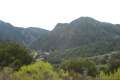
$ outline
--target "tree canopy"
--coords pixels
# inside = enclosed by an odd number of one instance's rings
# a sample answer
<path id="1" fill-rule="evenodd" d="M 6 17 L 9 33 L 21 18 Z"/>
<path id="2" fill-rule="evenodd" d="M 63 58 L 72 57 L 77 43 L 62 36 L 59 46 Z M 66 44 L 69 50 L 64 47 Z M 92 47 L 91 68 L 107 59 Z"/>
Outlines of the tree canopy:
<path id="1" fill-rule="evenodd" d="M 2 42 L 4 43 L 0 43 L 0 67 L 3 67 L 7 66 L 12 67 L 16 69 L 17 69 L 23 65 L 30 64 L 32 61 L 33 60 L 32 55 L 30 55 L 29 51 L 27 51 L 29 50 L 24 47 L 18 44 L 9 42 L 5 43 L 7 42 Z"/>

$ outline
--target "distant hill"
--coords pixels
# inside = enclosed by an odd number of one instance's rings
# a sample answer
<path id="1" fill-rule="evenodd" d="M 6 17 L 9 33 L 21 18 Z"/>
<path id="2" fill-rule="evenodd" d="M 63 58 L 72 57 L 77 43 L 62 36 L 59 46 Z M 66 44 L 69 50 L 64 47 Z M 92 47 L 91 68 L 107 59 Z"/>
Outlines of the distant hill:
<path id="1" fill-rule="evenodd" d="M 120 49 L 120 25 L 118 24 L 113 24 L 105 22 L 101 22 L 89 17 L 81 17 L 69 23 L 58 23 L 53 30 L 49 32 L 49 34 L 45 36 L 41 39 L 36 40 L 38 41 L 33 42 L 35 47 L 33 48 L 40 50 L 38 49 L 42 49 L 44 51 L 52 51 L 51 55 L 49 56 L 49 60 L 55 62 L 57 59 L 59 62 L 59 58 L 61 60 L 63 58 L 69 58 L 78 57 L 93 56 L 100 55 L 108 53 L 112 51 L 119 51 Z"/>
<path id="2" fill-rule="evenodd" d="M 92 18 L 88 17 L 81 17 L 69 23 L 58 23 L 52 31 L 45 30 L 40 28 L 31 28 L 33 27 L 27 28 L 21 28 L 15 27 L 12 25 L 11 24 L 0 21 L 0 40 L 6 41 L 8 40 L 17 42 L 22 43 L 29 47 L 30 48 L 46 52 L 47 51 L 52 51 L 49 53 L 51 53 L 49 57 L 50 60 L 58 60 L 64 58 L 77 57 L 94 56 L 108 53 L 114 51 L 119 51 L 120 49 L 120 25 L 118 24 L 113 24 L 105 22 L 101 22 Z"/>
<path id="3" fill-rule="evenodd" d="M 42 40 L 44 41 L 43 43 L 40 39 L 34 43 L 41 46 L 38 48 L 44 48 L 40 45 L 44 45 L 43 46 L 48 48 L 49 49 L 57 49 L 62 50 L 70 48 L 75 48 L 80 47 L 80 46 L 89 44 L 98 42 L 105 41 L 105 42 L 108 41 L 113 40 L 120 39 L 120 27 L 119 25 L 111 24 L 112 23 L 101 22 L 89 17 L 83 17 L 79 18 L 75 20 L 70 23 L 58 23 L 55 27 L 49 34 L 49 35 L 43 37 L 48 40 Z"/>
<path id="4" fill-rule="evenodd" d="M 11 23 L 5 23 L 7 22 L 0 21 L 0 40 L 3 41 L 12 41 L 24 44 L 27 46 L 28 46 L 33 42 L 39 38 L 41 38 L 41 36 L 48 34 L 48 33 L 50 31 L 46 30 L 39 28 L 31 28 L 33 27 L 27 28 L 22 28 L 16 27 L 10 24 Z"/>

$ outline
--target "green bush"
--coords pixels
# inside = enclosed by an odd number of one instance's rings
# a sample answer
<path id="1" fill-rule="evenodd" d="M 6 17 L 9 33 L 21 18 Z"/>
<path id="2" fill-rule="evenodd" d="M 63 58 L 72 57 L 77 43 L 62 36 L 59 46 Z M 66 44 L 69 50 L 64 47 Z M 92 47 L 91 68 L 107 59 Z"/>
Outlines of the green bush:
<path id="1" fill-rule="evenodd" d="M 120 69 L 119 69 L 113 73 L 110 73 L 100 72 L 99 79 L 102 80 L 120 80 Z"/>
<path id="2" fill-rule="evenodd" d="M 62 70 L 58 70 L 54 69 L 52 65 L 47 62 L 39 61 L 41 62 L 36 62 L 33 64 L 28 65 L 21 67 L 18 71 L 14 71 L 12 68 L 8 68 L 8 67 L 3 68 L 3 70 L 0 70 L 0 80 L 93 80 L 95 79 L 89 76 L 84 76 L 79 74 L 79 73 L 72 71 L 71 72 L 65 71 L 61 69 Z"/>
<path id="3" fill-rule="evenodd" d="M 37 62 L 33 64 L 26 66 L 21 67 L 21 69 L 19 71 L 15 72 L 16 79 L 21 80 L 60 80 L 59 76 L 54 70 L 54 69 L 51 64 L 50 64 L 46 62 L 40 61 L 41 62 Z"/>

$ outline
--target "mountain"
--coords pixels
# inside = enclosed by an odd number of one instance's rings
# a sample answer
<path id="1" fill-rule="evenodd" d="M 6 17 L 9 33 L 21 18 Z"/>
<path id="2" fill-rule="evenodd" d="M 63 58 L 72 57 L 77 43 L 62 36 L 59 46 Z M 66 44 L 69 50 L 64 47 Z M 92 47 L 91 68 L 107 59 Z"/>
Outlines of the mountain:
<path id="1" fill-rule="evenodd" d="M 76 57 L 93 56 L 104 54 L 114 51 L 119 51 L 120 49 L 120 25 L 118 24 L 113 24 L 105 22 L 101 22 L 92 18 L 88 17 L 81 17 L 69 23 L 58 23 L 52 31 L 45 30 L 40 28 L 32 28 L 34 27 L 26 28 L 21 28 L 15 27 L 12 25 L 11 24 L 0 21 L 0 40 L 7 41 L 13 41 L 25 44 L 27 46 L 33 49 L 40 50 L 45 51 L 43 52 L 50 51 L 51 55 L 50 53 L 49 59 L 58 60 L 62 58 Z"/>
<path id="2" fill-rule="evenodd" d="M 53 30 L 49 32 L 49 34 L 40 39 L 39 39 L 32 43 L 33 44 L 34 44 L 33 48 L 39 50 L 47 51 L 51 51 L 51 54 L 50 54 L 48 59 L 52 62 L 56 62 L 65 58 L 82 57 L 86 57 L 100 55 L 108 53 L 111 53 L 113 51 L 119 51 L 120 49 L 120 25 L 118 24 L 113 24 L 105 22 L 101 22 L 92 18 L 88 17 L 81 17 L 69 23 L 58 23 Z"/>
<path id="3" fill-rule="evenodd" d="M 30 28 L 24 28 L 21 32 L 23 36 L 24 34 L 24 42 L 30 45 L 31 45 L 31 43 L 39 39 L 41 39 L 41 38 L 49 33 L 49 31 L 44 29 L 38 28 L 28 27 Z"/>
<path id="4" fill-rule="evenodd" d="M 120 39 L 120 26 L 118 25 L 113 24 L 104 22 L 101 22 L 89 17 L 83 17 L 79 18 L 69 23 L 58 23 L 52 31 L 50 31 L 49 36 L 48 34 L 46 40 L 44 41 L 47 41 L 43 43 L 49 43 L 43 46 L 45 46 L 49 49 L 57 49 L 62 50 L 71 48 L 75 48 L 79 47 L 83 45 L 94 43 L 100 42 L 103 41 L 108 41 L 113 40 Z M 35 42 L 37 45 L 43 45 L 42 41 L 39 38 L 38 42 Z M 43 47 L 41 46 L 38 48 Z"/>
<path id="5" fill-rule="evenodd" d="M 46 30 L 39 28 L 35 28 L 31 27 L 27 28 L 23 28 L 15 27 L 9 23 L 3 22 L 5 21 L 0 21 L 0 40 L 3 41 L 12 41 L 24 44 L 27 46 L 30 46 L 30 44 L 39 38 L 41 38 L 41 36 L 48 34 L 48 33 L 50 31 Z"/>

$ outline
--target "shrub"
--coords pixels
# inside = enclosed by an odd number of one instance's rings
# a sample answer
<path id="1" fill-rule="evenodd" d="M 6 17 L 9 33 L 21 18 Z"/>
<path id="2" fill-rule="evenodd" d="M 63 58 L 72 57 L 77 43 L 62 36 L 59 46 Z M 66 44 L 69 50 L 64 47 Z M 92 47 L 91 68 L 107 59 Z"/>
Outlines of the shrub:
<path id="1" fill-rule="evenodd" d="M 17 79 L 22 80 L 60 80 L 59 76 L 54 70 L 51 64 L 50 64 L 46 62 L 40 61 L 41 62 L 37 62 L 33 64 L 26 66 L 21 67 L 21 69 L 15 73 Z"/>
<path id="2" fill-rule="evenodd" d="M 120 69 L 119 69 L 113 73 L 110 73 L 100 72 L 99 79 L 102 80 L 120 80 Z"/>

